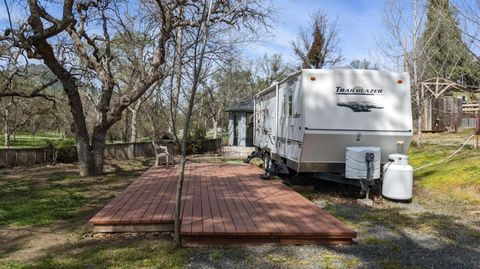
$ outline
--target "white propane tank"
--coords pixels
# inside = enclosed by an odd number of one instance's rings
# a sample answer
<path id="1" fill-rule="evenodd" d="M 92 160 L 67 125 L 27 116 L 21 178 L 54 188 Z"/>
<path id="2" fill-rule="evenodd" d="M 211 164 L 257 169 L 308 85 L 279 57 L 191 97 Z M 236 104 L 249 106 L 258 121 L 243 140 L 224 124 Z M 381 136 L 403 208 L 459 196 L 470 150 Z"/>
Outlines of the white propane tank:
<path id="1" fill-rule="evenodd" d="M 412 198 L 413 178 L 413 169 L 408 163 L 408 156 L 401 154 L 390 154 L 389 159 L 391 162 L 384 165 L 383 169 L 383 173 L 382 195 L 387 198 L 397 200 L 409 200 Z"/>

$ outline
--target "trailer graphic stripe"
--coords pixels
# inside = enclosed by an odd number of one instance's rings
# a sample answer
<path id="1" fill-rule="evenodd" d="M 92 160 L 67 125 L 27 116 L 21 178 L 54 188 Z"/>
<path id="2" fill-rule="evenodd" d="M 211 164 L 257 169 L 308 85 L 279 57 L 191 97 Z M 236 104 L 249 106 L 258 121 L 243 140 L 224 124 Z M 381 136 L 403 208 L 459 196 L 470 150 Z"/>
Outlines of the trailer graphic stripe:
<path id="1" fill-rule="evenodd" d="M 305 127 L 305 130 L 324 131 L 341 131 L 360 132 L 397 132 L 408 133 L 412 131 L 413 130 L 376 130 L 358 129 L 338 129 L 312 128 Z"/>

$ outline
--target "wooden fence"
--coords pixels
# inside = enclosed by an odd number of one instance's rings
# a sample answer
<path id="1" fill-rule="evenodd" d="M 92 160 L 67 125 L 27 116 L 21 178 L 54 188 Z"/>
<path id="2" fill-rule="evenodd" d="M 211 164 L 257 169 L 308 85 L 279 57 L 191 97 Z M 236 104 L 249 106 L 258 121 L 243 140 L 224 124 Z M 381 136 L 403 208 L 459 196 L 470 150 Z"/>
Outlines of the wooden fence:
<path id="1" fill-rule="evenodd" d="M 201 147 L 201 152 L 204 153 L 218 153 L 221 151 L 222 147 L 222 142 L 221 138 L 217 138 L 219 139 L 209 139 L 203 142 L 203 143 Z"/>
<path id="2" fill-rule="evenodd" d="M 475 129 L 477 128 L 478 120 L 479 122 L 478 118 L 462 118 L 461 127 L 463 129 Z"/>
<path id="3" fill-rule="evenodd" d="M 26 166 L 30 166 L 32 165 L 39 164 L 48 163 L 53 161 L 53 152 L 52 152 L 46 148 L 18 148 L 14 149 L 0 149 L 0 167 Z"/>
<path id="4" fill-rule="evenodd" d="M 432 131 L 436 132 L 441 131 L 457 131 L 461 127 L 462 109 L 462 101 L 463 100 L 448 96 L 446 97 L 440 97 L 436 99 L 431 99 L 424 103 L 424 108 L 422 132 L 423 131 L 429 132 Z"/>
<path id="5" fill-rule="evenodd" d="M 139 157 L 154 157 L 154 150 L 151 142 L 143 142 L 141 143 L 125 143 L 111 144 L 107 144 L 105 150 L 105 158 L 110 159 L 124 160 L 133 159 Z"/>
<path id="6" fill-rule="evenodd" d="M 474 102 L 472 103 L 467 103 L 462 105 L 462 110 L 464 114 L 470 114 L 477 115 L 479 113 L 480 109 L 480 104 Z"/>
<path id="7" fill-rule="evenodd" d="M 0 149 L 0 167 L 29 166 L 39 164 L 52 163 L 56 161 L 54 151 L 50 148 L 12 148 L 10 149 Z M 124 160 L 133 159 L 139 157 L 154 157 L 154 150 L 152 144 L 149 142 L 140 142 L 138 143 L 129 143 L 107 144 L 105 150 L 105 158 L 108 159 Z M 201 146 L 203 152 L 219 152 L 221 149 L 221 140 L 219 139 L 206 140 L 202 147 Z M 175 151 L 173 144 L 169 149 L 170 153 Z M 75 158 L 71 161 L 76 161 L 76 155 Z"/>

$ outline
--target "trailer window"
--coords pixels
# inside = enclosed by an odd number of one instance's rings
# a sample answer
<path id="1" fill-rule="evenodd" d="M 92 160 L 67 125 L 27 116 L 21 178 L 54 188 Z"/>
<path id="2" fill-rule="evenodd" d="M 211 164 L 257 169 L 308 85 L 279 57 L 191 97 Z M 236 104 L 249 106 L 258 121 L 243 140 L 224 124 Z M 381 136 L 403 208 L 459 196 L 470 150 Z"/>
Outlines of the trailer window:
<path id="1" fill-rule="evenodd" d="M 288 100 L 288 115 L 291 116 L 293 115 L 293 105 L 292 107 L 293 98 L 292 93 L 289 93 Z"/>

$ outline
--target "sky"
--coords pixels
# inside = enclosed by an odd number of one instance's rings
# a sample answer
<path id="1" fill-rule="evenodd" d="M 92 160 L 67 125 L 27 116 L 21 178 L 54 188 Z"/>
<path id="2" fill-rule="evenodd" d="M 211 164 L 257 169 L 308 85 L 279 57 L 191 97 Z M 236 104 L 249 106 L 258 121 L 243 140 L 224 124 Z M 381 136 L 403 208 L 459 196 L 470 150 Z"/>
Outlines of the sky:
<path id="1" fill-rule="evenodd" d="M 359 59 L 368 59 L 376 47 L 376 36 L 381 36 L 383 27 L 383 20 L 384 0 L 271 0 L 273 5 L 278 11 L 276 23 L 274 23 L 270 35 L 262 42 L 250 45 L 245 51 L 246 56 L 254 58 L 263 56 L 266 53 L 270 54 L 277 53 L 281 54 L 286 61 L 295 61 L 290 42 L 295 39 L 300 27 L 307 27 L 310 14 L 317 9 L 321 9 L 326 12 L 332 21 L 336 19 L 339 33 L 339 46 L 344 57 L 344 62 L 340 65 L 348 65 L 352 60 Z M 8 21 L 7 15 L 3 1 L 0 1 L 0 25 L 4 29 Z M 13 18 L 15 22 L 15 15 L 20 15 L 16 12 L 26 12 L 18 10 L 12 10 Z"/>
<path id="2" fill-rule="evenodd" d="M 295 39 L 301 27 L 307 27 L 310 14 L 316 10 L 320 9 L 327 13 L 332 22 L 337 18 L 337 26 L 339 33 L 339 46 L 344 57 L 343 65 L 349 64 L 352 60 L 359 59 L 369 59 L 370 55 L 376 50 L 376 37 L 381 36 L 384 28 L 383 23 L 384 0 L 272 0 L 274 7 L 278 9 L 278 16 L 277 23 L 273 25 L 272 36 L 260 43 L 252 45 L 246 50 L 246 54 L 256 57 L 261 56 L 266 53 L 270 54 L 275 53 L 280 53 L 286 61 L 296 61 L 291 48 L 290 41 Z"/>

